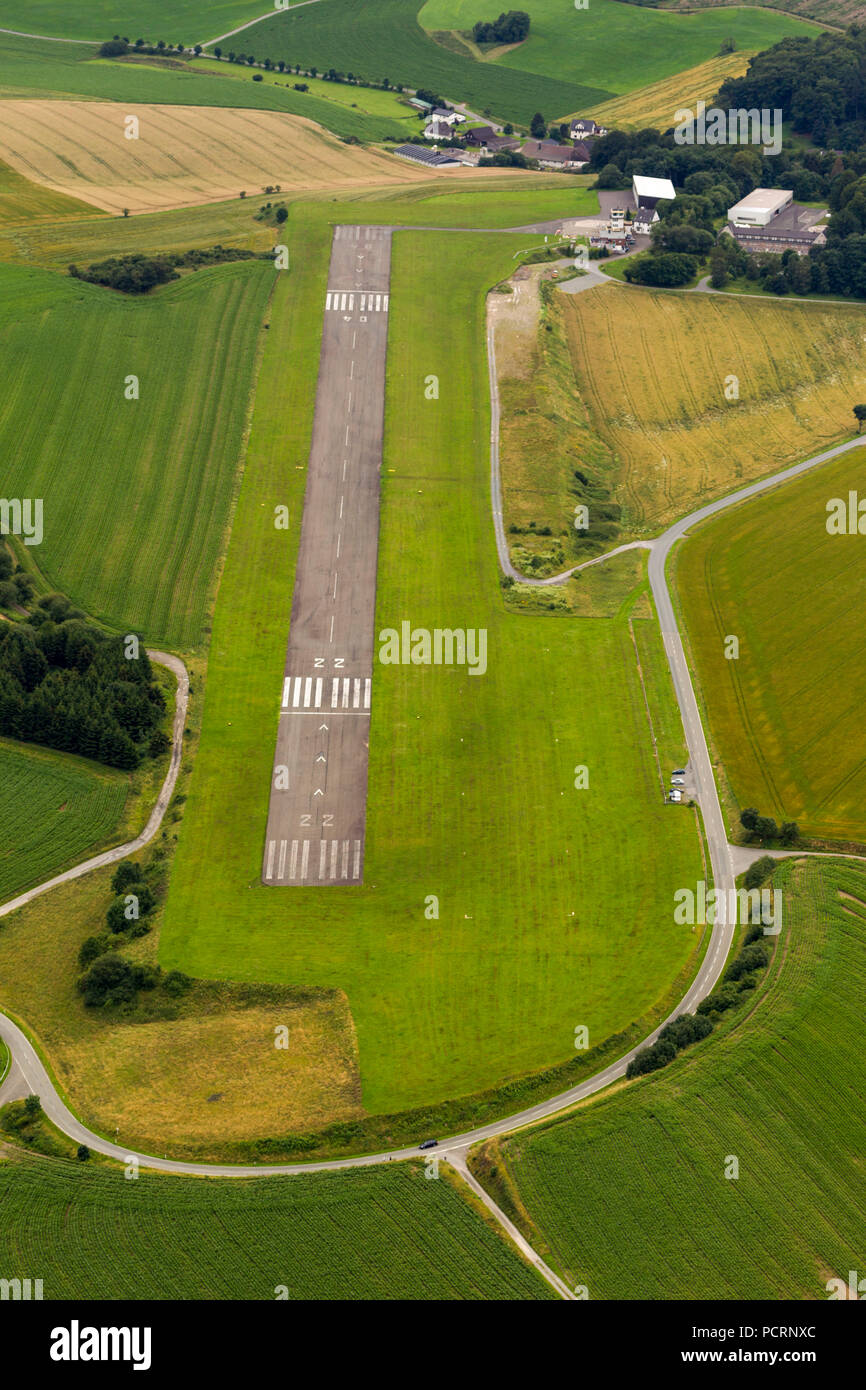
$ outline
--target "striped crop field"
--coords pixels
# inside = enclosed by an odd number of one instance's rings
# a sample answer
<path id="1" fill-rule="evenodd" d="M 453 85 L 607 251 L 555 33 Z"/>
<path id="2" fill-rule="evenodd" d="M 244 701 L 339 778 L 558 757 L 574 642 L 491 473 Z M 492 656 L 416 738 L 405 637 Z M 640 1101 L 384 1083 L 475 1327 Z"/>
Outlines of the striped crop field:
<path id="1" fill-rule="evenodd" d="M 776 872 L 784 893 L 783 927 L 768 974 L 751 1007 L 665 1068 L 545 1128 L 524 1132 L 481 1150 L 477 1170 L 515 1213 L 538 1250 L 546 1255 L 572 1285 L 586 1285 L 591 1299 L 826 1299 L 828 1281 L 861 1267 L 866 1231 L 862 1170 L 866 1128 L 862 1099 L 866 1082 L 866 1062 L 862 1046 L 862 1003 L 866 982 L 866 869 L 860 864 L 798 860 Z M 731 1155 L 738 1157 L 739 1177 L 725 1178 Z"/>
<path id="2" fill-rule="evenodd" d="M 418 1162 L 350 1172 L 252 1180 L 173 1179 L 143 1171 L 137 1182 L 127 1182 L 121 1172 L 62 1161 L 29 1160 L 0 1162 L 0 1269 L 4 1278 L 26 1278 L 38 1271 L 45 1299 L 275 1300 L 529 1300 L 555 1298 L 553 1292 L 441 1171 L 438 1180 L 428 1180 Z"/>
<path id="3" fill-rule="evenodd" d="M 0 266 L 0 352 L 17 366 L 1 387 L 0 452 L 6 462 L 4 484 L 9 496 L 40 497 L 44 500 L 44 541 L 27 553 L 52 584 L 99 620 L 124 630 L 134 626 L 149 638 L 182 645 L 201 642 L 229 513 L 254 370 L 256 342 L 275 274 L 271 264 L 239 263 L 201 270 L 141 300 L 42 270 Z M 126 399 L 127 377 L 138 377 L 139 399 Z"/>
<path id="4" fill-rule="evenodd" d="M 814 303 L 802 304 L 677 292 L 660 292 L 610 284 L 577 296 L 562 296 L 576 384 L 599 436 L 612 452 L 613 464 L 606 480 L 623 509 L 623 528 L 633 535 L 653 534 L 679 516 L 741 484 L 772 473 L 852 433 L 851 403 L 866 397 L 866 369 L 862 349 L 866 331 L 866 313 L 861 306 Z"/>
<path id="5" fill-rule="evenodd" d="M 746 50 L 716 56 L 688 69 L 607 101 L 585 113 L 573 113 L 590 115 L 609 129 L 644 129 L 652 127 L 664 130 L 674 125 L 678 108 L 695 109 L 699 99 L 710 104 L 725 79 L 738 77 L 746 72 L 752 54 Z"/>
<path id="6" fill-rule="evenodd" d="M 703 526 L 686 541 L 676 561 L 676 583 L 714 747 L 732 794 L 732 821 L 744 806 L 755 806 L 780 821 L 795 820 L 803 833 L 838 841 L 866 841 L 866 774 L 861 721 L 866 688 L 866 671 L 861 616 L 866 587 L 866 559 L 860 534 L 828 534 L 828 500 L 866 494 L 866 448 L 847 454 Z M 730 633 L 739 636 L 738 659 L 725 658 L 725 639 Z"/>
<path id="7" fill-rule="evenodd" d="M 78 862 L 110 841 L 123 813 L 129 789 L 128 776 L 90 765 L 81 760 L 37 749 L 21 750 L 5 741 L 0 741 L 0 823 L 4 830 L 0 847 L 0 902 L 6 901 L 25 889 Z"/>
<path id="8" fill-rule="evenodd" d="M 266 11 L 260 0 L 129 0 L 88 0 L 84 5 L 70 4 L 68 0 L 0 0 L 0 26 L 20 31 L 99 42 L 121 31 L 133 39 L 140 36 L 151 42 L 161 40 L 194 44 L 248 22 Z"/>
<path id="9" fill-rule="evenodd" d="M 812 27 L 786 15 L 743 6 L 706 10 L 697 15 L 674 15 L 649 6 L 624 5 L 617 0 L 593 0 L 585 9 L 563 0 L 525 0 L 523 7 L 532 19 L 529 36 L 523 43 L 507 46 L 484 65 L 495 74 L 511 70 L 536 77 L 537 81 L 548 78 L 606 88 L 612 95 L 631 92 L 668 77 L 685 79 L 689 69 L 718 55 L 723 41 L 732 36 L 739 51 L 752 52 L 769 47 L 790 35 L 814 33 Z M 427 31 L 470 30 L 481 15 L 476 0 L 426 0 L 417 20 Z M 548 119 L 561 117 L 562 111 L 541 107 Z"/>
<path id="10" fill-rule="evenodd" d="M 122 107 L 111 102 L 3 101 L 0 128 L 0 157 L 18 173 L 58 193 L 84 200 L 105 211 L 139 213 L 222 200 L 277 184 L 285 194 L 370 185 L 398 185 L 438 175 L 377 151 L 352 149 L 310 121 L 283 113 L 203 107 L 139 105 Z"/>

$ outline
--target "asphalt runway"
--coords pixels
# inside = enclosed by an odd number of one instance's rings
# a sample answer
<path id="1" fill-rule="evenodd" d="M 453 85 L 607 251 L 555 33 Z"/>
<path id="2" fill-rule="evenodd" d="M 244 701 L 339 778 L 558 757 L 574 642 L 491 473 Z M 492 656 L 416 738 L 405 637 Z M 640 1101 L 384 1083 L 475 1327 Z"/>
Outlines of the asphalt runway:
<path id="1" fill-rule="evenodd" d="M 268 886 L 358 886 L 363 880 L 369 737 L 372 702 L 375 607 L 391 246 L 391 230 L 379 227 L 339 226 L 334 229 L 326 297 L 316 404 L 284 676 L 279 692 L 280 712 L 261 880 Z"/>

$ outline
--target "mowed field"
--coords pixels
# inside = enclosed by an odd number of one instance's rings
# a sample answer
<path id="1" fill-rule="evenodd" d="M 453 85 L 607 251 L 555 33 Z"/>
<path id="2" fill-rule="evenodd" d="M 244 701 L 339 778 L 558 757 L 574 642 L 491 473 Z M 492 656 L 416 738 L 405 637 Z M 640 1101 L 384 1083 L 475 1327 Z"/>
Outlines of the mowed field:
<path id="1" fill-rule="evenodd" d="M 402 1164 L 344 1174 L 250 1181 L 222 1181 L 167 1178 L 143 1171 L 137 1182 L 126 1181 L 121 1171 L 27 1158 L 0 1161 L 0 1262 L 5 1278 L 27 1278 L 39 1269 L 45 1299 L 275 1300 L 285 1288 L 289 1300 L 531 1300 L 557 1297 L 445 1175 L 428 1181 L 420 1164 Z"/>
<path id="2" fill-rule="evenodd" d="M 575 296 L 562 296 L 576 383 L 598 433 L 615 457 L 610 480 L 615 500 L 623 505 L 623 528 L 636 535 L 652 534 L 688 511 L 738 485 L 773 472 L 851 433 L 851 405 L 866 393 L 863 345 L 866 340 L 866 315 L 862 308 L 821 304 L 790 304 L 698 294 L 650 291 L 612 284 Z"/>
<path id="3" fill-rule="evenodd" d="M 0 270 L 0 351 L 17 366 L 0 387 L 0 442 L 8 496 L 44 498 L 44 541 L 27 552 L 50 582 L 97 618 L 126 632 L 130 626 L 170 645 L 201 643 L 234 489 L 255 362 L 256 342 L 276 274 L 271 264 L 241 263 L 199 271 L 141 301 L 52 272 L 4 266 Z M 127 376 L 138 377 L 139 399 L 125 399 Z"/>
<path id="4" fill-rule="evenodd" d="M 687 1051 L 665 1069 L 546 1128 L 505 1139 L 488 1151 L 528 1234 L 570 1283 L 587 1285 L 590 1299 L 825 1299 L 827 1281 L 860 1267 L 866 1235 L 862 1166 L 866 1127 L 861 1099 L 866 1081 L 862 1036 L 862 1001 L 866 980 L 866 870 L 852 863 L 799 861 L 776 872 L 784 888 L 784 920 L 770 969 L 770 986 L 731 1024 Z M 727 1156 L 739 1159 L 739 1178 L 725 1179 Z"/>
<path id="5" fill-rule="evenodd" d="M 129 790 L 128 776 L 73 758 L 30 747 L 26 750 L 0 739 L 0 823 L 4 828 L 0 852 L 0 903 L 86 857 L 88 849 L 96 851 L 110 839 L 123 814 Z"/>
<path id="6" fill-rule="evenodd" d="M 580 81 L 552 66 L 548 73 L 540 74 L 476 60 L 442 47 L 420 26 L 419 0 L 323 0 L 281 12 L 237 38 L 237 50 L 253 53 L 257 59 L 283 60 L 324 71 L 331 67 L 373 80 L 430 88 L 452 102 L 466 102 L 475 112 L 528 125 L 535 111 L 540 109 L 548 119 L 593 103 L 597 105 L 615 93 L 587 61 Z"/>
<path id="7" fill-rule="evenodd" d="M 521 44 L 509 47 L 486 66 L 607 88 L 611 93 L 624 94 L 674 75 L 718 56 L 724 39 L 733 38 L 739 50 L 752 52 L 769 47 L 788 35 L 815 33 L 814 27 L 782 14 L 745 7 L 726 7 L 689 15 L 675 15 L 652 8 L 621 4 L 619 0 L 592 0 L 586 9 L 578 9 L 568 0 L 527 0 L 524 7 L 531 19 L 530 37 Z M 417 18 L 427 31 L 470 30 L 480 15 L 476 0 L 427 0 Z M 565 113 L 542 107 L 548 120 Z"/>
<path id="8" fill-rule="evenodd" d="M 172 106 L 126 106 L 104 102 L 4 101 L 0 126 L 0 157 L 17 172 L 60 193 L 74 196 L 106 211 L 132 213 L 186 206 L 239 196 L 240 190 L 258 192 L 266 185 L 279 185 L 284 193 L 366 185 L 417 182 L 424 173 L 391 156 L 372 151 L 352 149 L 303 118 L 273 112 Z M 126 138 L 130 117 L 138 121 L 136 138 Z"/>
<path id="9" fill-rule="evenodd" d="M 836 840 L 866 840 L 866 754 L 862 734 L 862 711 L 866 690 L 866 670 L 860 620 L 866 589 L 866 562 L 861 535 L 828 535 L 826 502 L 854 491 L 866 496 L 866 447 L 811 472 L 702 526 L 682 547 L 676 559 L 676 584 L 715 751 L 733 795 L 732 820 L 743 806 L 756 806 L 779 820 L 796 820 L 805 833 Z M 723 644 L 728 633 L 739 636 L 739 659 L 725 660 Z"/>
<path id="10" fill-rule="evenodd" d="M 417 626 L 486 628 L 490 669 L 474 680 L 462 668 L 374 667 L 365 884 L 354 890 L 274 890 L 260 886 L 265 823 L 315 382 L 330 236 L 313 212 L 293 224 L 296 272 L 278 285 L 260 380 L 245 472 L 215 618 L 202 737 L 174 866 L 160 949 L 162 963 L 204 975 L 337 987 L 347 993 L 358 1036 L 364 1106 L 376 1115 L 467 1094 L 574 1056 L 574 1024 L 585 1020 L 597 1044 L 656 1008 L 701 949 L 695 934 L 670 930 L 670 905 L 675 884 L 699 872 L 700 854 L 693 816 L 663 805 L 628 618 L 584 621 L 509 613 L 500 598 L 488 494 L 488 404 L 483 322 L 484 291 L 503 276 L 520 241 L 515 237 L 396 234 L 393 263 L 377 631 L 408 618 Z M 291 531 L 276 532 L 271 521 L 275 497 L 290 505 Z M 574 790 L 574 768 L 591 764 L 591 789 Z M 425 377 L 439 376 L 440 400 L 425 399 Z M 439 898 L 439 918 L 424 916 L 429 895 Z M 662 664 L 657 634 L 644 660 Z"/>
<path id="11" fill-rule="evenodd" d="M 709 59 L 695 66 L 608 101 L 586 113 L 608 128 L 625 129 L 653 127 L 664 130 L 675 124 L 677 110 L 683 108 L 696 109 L 699 99 L 710 104 L 724 81 L 746 73 L 751 55 L 748 51 L 738 51 Z"/>
<path id="12" fill-rule="evenodd" d="M 86 1009 L 77 990 L 79 948 L 88 937 L 105 930 L 105 913 L 111 901 L 111 869 L 101 869 L 52 890 L 0 921 L 0 1006 L 26 1022 L 50 1062 L 53 1076 L 83 1122 L 98 1133 L 119 1136 L 131 1149 L 146 1153 L 166 1153 L 197 1161 L 272 1162 L 274 1153 L 265 1144 L 272 1136 L 356 1120 L 362 1116 L 356 1040 L 347 1000 L 333 991 L 301 991 L 199 982 L 179 1000 L 148 995 L 137 1013 Z M 147 964 L 156 963 L 157 929 L 123 948 L 127 959 Z M 275 1028 L 288 1028 L 288 1048 L 275 1048 Z M 169 832 L 176 830 L 177 816 L 169 813 Z"/>
<path id="13" fill-rule="evenodd" d="M 572 216 L 597 214 L 598 196 L 588 188 L 591 178 L 579 176 L 535 175 L 520 171 L 482 170 L 473 177 L 429 180 L 422 175 L 420 183 L 381 189 L 346 191 L 333 195 L 328 206 L 331 221 L 458 227 L 486 226 L 505 227 Z M 31 265 L 35 262 L 64 271 L 71 262 L 84 266 L 112 255 L 163 252 L 218 244 L 260 251 L 272 249 L 275 232 L 274 223 L 254 216 L 273 197 L 260 194 L 243 199 L 122 219 L 92 211 L 89 219 L 0 227 L 0 261 Z M 286 198 L 290 224 L 304 195 Z M 527 235 L 527 246 L 537 245 L 539 238 Z M 55 196 L 30 184 L 38 193 Z"/>
<path id="14" fill-rule="evenodd" d="M 316 89 L 303 94 L 293 90 L 294 77 L 260 74 L 264 80 L 254 83 L 252 70 L 215 62 L 174 59 L 169 63 L 155 58 L 120 58 L 115 60 L 99 58 L 97 46 L 68 41 L 56 42 L 25 38 L 0 32 L 0 98 L 32 99 L 36 97 L 115 101 L 124 105 L 145 103 L 272 110 L 302 116 L 343 137 L 354 137 L 363 142 L 405 135 L 405 127 L 385 111 L 380 114 L 367 113 L 367 101 L 359 102 L 356 109 L 338 99 L 334 83 L 309 84 Z M 396 94 L 372 92 L 369 112 L 376 110 L 376 96 L 388 103 L 388 110 L 408 110 L 399 106 Z"/>
<path id="15" fill-rule="evenodd" d="M 93 217 L 93 210 L 84 202 L 53 191 L 23 176 L 0 161 L 0 227 L 48 223 L 55 224 L 63 219 Z"/>
<path id="16" fill-rule="evenodd" d="M 160 39 L 173 43 L 183 42 L 189 46 L 213 37 L 265 13 L 260 0 L 128 0 L 89 0 L 84 4 L 72 4 L 67 0 L 0 0 L 0 27 L 24 32 L 101 42 L 119 32 L 134 40 L 139 37 L 155 42 Z"/>

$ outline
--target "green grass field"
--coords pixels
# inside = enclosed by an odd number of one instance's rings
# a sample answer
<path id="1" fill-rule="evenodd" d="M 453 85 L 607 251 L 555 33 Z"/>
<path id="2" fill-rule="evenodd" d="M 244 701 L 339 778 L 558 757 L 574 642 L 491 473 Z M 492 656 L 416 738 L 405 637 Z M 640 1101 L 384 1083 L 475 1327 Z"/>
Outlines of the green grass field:
<path id="1" fill-rule="evenodd" d="M 493 69 L 519 71 L 581 84 L 605 87 L 615 94 L 626 93 L 702 63 L 718 54 L 723 41 L 731 36 L 741 50 L 762 50 L 791 35 L 816 32 L 814 27 L 782 14 L 751 8 L 715 8 L 693 15 L 675 14 L 621 3 L 617 0 L 592 0 L 587 9 L 576 9 L 570 0 L 526 0 L 524 7 L 532 19 L 529 38 L 489 64 Z M 426 30 L 469 30 L 482 13 L 476 0 L 427 0 L 417 19 Z M 547 119 L 566 113 L 544 108 Z"/>
<path id="2" fill-rule="evenodd" d="M 732 820 L 741 807 L 754 805 L 778 820 L 796 820 L 804 833 L 837 840 L 866 840 L 866 769 L 860 723 L 866 666 L 859 626 L 860 604 L 866 591 L 866 569 L 859 536 L 828 534 L 826 504 L 831 497 L 847 499 L 849 490 L 866 492 L 866 449 L 848 454 L 700 528 L 684 545 L 676 563 L 676 581 L 716 755 L 723 767 L 733 795 Z M 726 635 L 739 636 L 739 659 L 724 658 Z"/>
<path id="3" fill-rule="evenodd" d="M 93 218 L 93 208 L 87 204 L 30 181 L 0 160 L 0 227 L 39 224 L 49 222 L 53 224 L 68 218 Z"/>
<path id="4" fill-rule="evenodd" d="M 450 101 L 467 103 L 476 112 L 528 125 L 534 112 L 541 109 L 548 118 L 599 103 L 614 94 L 592 71 L 589 63 L 581 83 L 571 80 L 571 75 L 529 73 L 499 64 L 481 63 L 441 47 L 419 26 L 415 5 L 403 0 L 324 0 L 278 14 L 236 40 L 240 51 L 252 51 L 257 59 L 285 60 L 322 71 L 331 67 L 376 81 L 387 77 L 390 82 L 434 89 Z"/>
<path id="5" fill-rule="evenodd" d="M 329 89 L 326 100 L 321 92 L 295 93 L 288 78 L 254 82 L 251 72 L 224 62 L 170 67 L 146 60 L 111 60 L 98 58 L 96 47 L 33 40 L 0 33 L 0 97 L 80 98 L 122 102 L 176 104 L 274 110 L 307 117 L 340 136 L 366 141 L 405 137 L 410 128 L 385 110 L 376 110 L 359 100 L 358 110 L 332 96 L 330 83 L 315 84 Z M 391 111 L 401 109 L 394 97 Z M 372 93 L 387 99 L 388 94 Z"/>
<path id="6" fill-rule="evenodd" d="M 327 126 L 319 110 L 321 101 L 336 107 L 339 113 L 332 116 L 345 125 L 345 118 L 354 116 L 358 121 L 358 129 L 347 133 L 356 133 L 363 138 L 378 140 L 403 139 L 423 131 L 424 123 L 419 112 L 406 104 L 406 99 L 395 92 L 327 81 L 323 79 L 258 70 L 263 82 L 254 85 L 276 88 L 297 114 L 306 115 Z M 250 70 L 224 60 L 201 57 L 191 63 L 193 71 L 232 78 L 236 83 L 251 84 Z M 309 93 L 297 93 L 292 89 L 295 82 L 305 84 L 309 89 Z M 311 101 L 309 112 L 304 108 L 307 99 Z"/>
<path id="7" fill-rule="evenodd" d="M 143 1171 L 137 1181 L 127 1181 L 121 1172 L 70 1162 L 26 1159 L 0 1163 L 0 1264 L 4 1278 L 42 1277 L 44 1299 L 291 1300 L 528 1300 L 556 1298 L 552 1291 L 444 1175 L 428 1181 L 419 1163 L 342 1174 L 248 1181 L 173 1179 Z"/>
<path id="8" fill-rule="evenodd" d="M 168 43 L 192 45 L 214 37 L 265 13 L 268 5 L 259 0 L 185 0 L 99 0 L 88 0 L 84 5 L 72 4 L 67 0 L 0 0 L 0 27 L 40 35 L 102 41 L 119 32 L 133 41 L 139 37 L 155 42 L 161 39 Z"/>
<path id="9" fill-rule="evenodd" d="M 785 888 L 783 929 L 770 970 L 771 988 L 733 1022 L 659 1072 L 553 1125 L 504 1140 L 487 1154 L 499 1172 L 493 1186 L 523 1218 L 523 1225 L 571 1284 L 586 1284 L 591 1299 L 825 1299 L 827 1280 L 859 1267 L 866 1238 L 866 1214 L 862 1199 L 862 1158 L 866 1134 L 861 1099 L 866 1079 L 861 1041 L 866 952 L 866 869 L 840 861 L 822 864 L 802 860 L 779 871 Z M 727 1156 L 739 1158 L 739 1179 L 725 1179 Z"/>
<path id="10" fill-rule="evenodd" d="M 695 936 L 669 928 L 672 888 L 701 863 L 693 818 L 662 804 L 627 619 L 584 622 L 510 614 L 500 599 L 487 488 L 488 387 L 483 348 L 483 290 L 503 277 L 517 238 L 397 235 L 394 255 L 377 631 L 409 613 L 416 624 L 487 627 L 491 666 L 485 678 L 470 683 L 460 671 L 390 667 L 377 671 L 371 750 L 365 887 L 350 892 L 317 890 L 295 894 L 263 888 L 259 881 L 279 688 L 313 403 L 328 247 L 321 217 L 305 224 L 297 214 L 293 275 L 278 286 L 259 386 L 244 479 L 215 618 L 202 738 L 179 842 L 161 942 L 161 960 L 199 975 L 341 986 L 347 991 L 359 1037 L 364 1104 L 378 1114 L 465 1094 L 573 1057 L 574 1025 L 585 1021 L 595 1045 L 656 1007 L 700 947 Z M 288 538 L 269 522 L 275 497 L 288 504 L 295 523 Z M 591 763 L 591 790 L 575 791 L 573 769 Z M 424 378 L 440 375 L 441 399 L 425 401 Z M 439 922 L 425 920 L 425 897 L 440 897 Z"/>
<path id="11" fill-rule="evenodd" d="M 81 860 L 111 839 L 123 813 L 129 790 L 128 776 L 77 759 L 31 747 L 25 751 L 3 739 L 0 743 L 0 823 L 3 827 L 3 840 L 0 849 L 0 903 L 10 899 L 18 893 Z"/>
<path id="12" fill-rule="evenodd" d="M 114 255 L 167 251 L 219 244 L 253 250 L 269 249 L 274 243 L 274 224 L 256 221 L 254 215 L 266 200 L 264 195 L 122 219 L 90 212 L 89 219 L 4 228 L 0 224 L 0 261 L 64 269 L 72 262 L 83 265 Z M 597 195 L 588 188 L 589 178 L 552 175 L 487 176 L 484 172 L 475 179 L 438 180 L 434 186 L 423 176 L 418 186 L 338 193 L 327 207 L 331 220 L 450 227 L 506 227 L 570 216 L 589 215 L 598 211 Z M 300 215 L 307 199 L 294 199 Z M 295 209 L 289 197 L 290 219 Z"/>
<path id="13" fill-rule="evenodd" d="M 274 277 L 272 265 L 243 263 L 198 271 L 142 301 L 50 272 L 0 267 L 0 342 L 4 356 L 18 368 L 6 381 L 0 436 L 8 495 L 43 497 L 45 537 L 42 545 L 27 552 L 51 583 L 100 620 L 119 628 L 136 627 L 149 638 L 187 646 L 202 642 L 234 489 L 253 374 L 256 342 Z M 126 376 L 139 377 L 139 400 L 125 399 Z"/>

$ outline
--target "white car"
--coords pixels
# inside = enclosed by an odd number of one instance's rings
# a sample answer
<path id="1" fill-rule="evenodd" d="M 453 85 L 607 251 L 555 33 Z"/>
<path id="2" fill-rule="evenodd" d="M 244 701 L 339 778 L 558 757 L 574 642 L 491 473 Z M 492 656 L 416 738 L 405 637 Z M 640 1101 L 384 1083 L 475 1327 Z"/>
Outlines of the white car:
<path id="1" fill-rule="evenodd" d="M 673 776 L 671 779 L 671 787 L 685 787 L 685 778 L 678 776 Z"/>
<path id="2" fill-rule="evenodd" d="M 674 789 L 669 792 L 669 800 L 672 802 L 680 802 L 682 798 L 682 793 L 679 791 Z"/>

